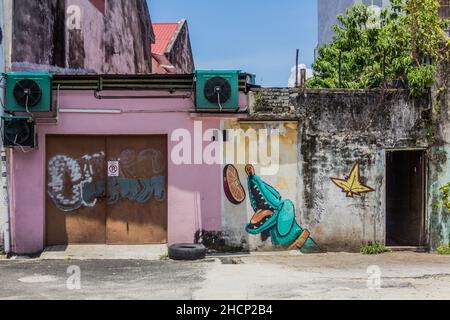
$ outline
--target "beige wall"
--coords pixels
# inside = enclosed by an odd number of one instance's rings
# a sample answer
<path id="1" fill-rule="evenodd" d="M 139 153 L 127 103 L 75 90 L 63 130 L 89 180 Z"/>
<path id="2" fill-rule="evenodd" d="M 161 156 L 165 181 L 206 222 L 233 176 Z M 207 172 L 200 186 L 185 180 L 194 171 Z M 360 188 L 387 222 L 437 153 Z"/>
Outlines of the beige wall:
<path id="1" fill-rule="evenodd" d="M 246 133 L 249 128 L 258 131 L 261 129 L 278 129 L 280 133 L 279 145 L 280 155 L 278 173 L 271 175 L 261 175 L 261 168 L 269 168 L 268 163 L 259 163 L 254 165 L 257 174 L 262 180 L 275 188 L 281 195 L 283 199 L 288 199 L 297 204 L 297 155 L 297 122 L 291 122 L 241 123 L 227 120 L 224 124 L 224 129 L 243 129 Z M 246 199 L 242 204 L 236 205 L 230 202 L 224 194 L 222 196 L 222 231 L 231 245 L 236 246 L 242 246 L 246 249 L 255 250 L 270 250 L 274 249 L 270 239 L 262 241 L 260 235 L 251 235 L 247 233 L 245 229 L 255 212 L 251 206 L 248 194 L 247 176 L 245 172 L 245 164 L 237 164 L 237 159 L 226 164 L 234 164 L 238 171 L 241 182 L 247 194 Z M 256 140 L 253 138 L 248 139 L 242 136 L 240 140 L 241 144 L 237 149 L 240 154 L 247 154 L 247 159 L 246 163 L 250 163 L 249 155 L 252 148 L 252 144 Z M 297 221 L 301 226 L 300 215 L 300 210 L 296 207 L 296 215 Z M 229 147 L 233 142 L 229 141 L 225 143 L 225 148 Z M 256 139 L 260 139 L 259 133 Z M 269 150 L 273 149 L 269 144 Z"/>

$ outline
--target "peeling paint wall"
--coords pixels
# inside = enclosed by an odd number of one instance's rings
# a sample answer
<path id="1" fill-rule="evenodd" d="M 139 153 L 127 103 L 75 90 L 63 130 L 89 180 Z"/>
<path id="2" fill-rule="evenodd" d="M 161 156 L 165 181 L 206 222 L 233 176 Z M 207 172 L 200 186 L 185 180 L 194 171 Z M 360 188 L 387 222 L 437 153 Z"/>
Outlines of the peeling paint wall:
<path id="1" fill-rule="evenodd" d="M 28 71 L 33 68 L 42 71 L 42 66 L 55 66 L 68 69 L 80 69 L 92 72 L 110 74 L 118 73 L 129 74 L 140 74 L 151 73 L 151 57 L 149 45 L 153 38 L 151 23 L 146 1 L 142 0 L 110 0 L 106 1 L 105 13 L 100 11 L 88 0 L 22 0 L 15 1 L 14 14 L 14 23 L 12 59 L 16 70 L 23 69 L 25 63 Z"/>
<path id="2" fill-rule="evenodd" d="M 433 147 L 430 151 L 430 166 L 429 171 L 430 177 L 428 201 L 428 207 L 429 217 L 428 221 L 430 246 L 436 248 L 441 245 L 450 243 L 450 213 L 443 203 L 443 194 L 440 188 L 450 182 L 450 172 L 448 164 L 450 163 L 450 145 L 446 144 L 445 146 L 437 147 Z"/>
<path id="3" fill-rule="evenodd" d="M 298 201 L 297 182 L 298 177 L 294 173 L 297 169 L 298 156 L 297 151 L 297 121 L 285 122 L 273 121 L 265 122 L 245 123 L 234 121 L 226 121 L 223 125 L 225 130 L 242 130 L 242 134 L 239 135 L 239 139 L 235 140 L 228 139 L 225 144 L 224 151 L 225 157 L 229 156 L 226 151 L 235 146 L 235 158 L 227 158 L 227 163 L 233 163 L 238 171 L 241 183 L 246 193 L 246 197 L 245 201 L 237 205 L 230 202 L 224 194 L 222 198 L 222 230 L 228 243 L 233 246 L 242 246 L 244 249 L 262 251 L 280 249 L 274 245 L 269 237 L 265 237 L 264 234 L 252 235 L 247 232 L 246 228 L 255 213 L 250 203 L 249 194 L 248 177 L 245 169 L 246 165 L 253 163 L 251 158 L 251 152 L 255 152 L 256 157 L 259 150 L 259 141 L 264 138 L 260 135 L 261 130 L 279 130 L 280 135 L 279 144 L 279 148 L 281 151 L 278 170 L 274 174 L 264 175 L 261 168 L 269 168 L 269 162 L 259 161 L 254 166 L 257 175 L 266 183 L 270 185 L 279 192 L 283 200 L 291 200 L 295 205 Z M 296 220 L 300 225 L 301 208 L 296 207 Z M 244 161 L 238 160 L 238 155 L 242 156 L 245 155 Z M 251 135 L 249 130 L 254 130 L 258 135 Z M 268 149 L 270 154 L 271 149 L 270 146 Z M 248 133 L 247 137 L 244 133 Z M 239 141 L 238 145 L 235 141 Z"/>
<path id="4" fill-rule="evenodd" d="M 429 176 L 428 211 L 428 223 L 430 244 L 432 248 L 437 248 L 438 246 L 450 243 L 450 212 L 445 206 L 443 193 L 440 189 L 450 182 L 450 105 L 448 92 L 441 98 L 443 102 L 438 111 L 435 107 L 436 120 L 435 118 L 436 130 L 432 138 L 433 146 L 429 152 Z"/>
<path id="5" fill-rule="evenodd" d="M 0 1 L 0 72 L 5 72 L 5 67 L 4 62 L 5 64 L 4 53 L 3 33 L 4 27 L 4 20 L 3 16 L 4 14 L 3 1 Z M 3 222 L 4 224 L 3 218 L 3 214 L 0 214 L 0 253 L 4 251 L 4 241 Z M 3 213 L 4 207 L 3 200 L 2 198 L 0 201 L 0 212 Z M 0 190 L 3 190 L 3 179 L 0 179 Z M 1 159 L 0 159 L 1 162 L 3 160 Z M 3 199 L 3 194 L 2 193 L 2 197 Z"/>
<path id="6" fill-rule="evenodd" d="M 13 37 L 12 62 L 27 62 L 36 64 L 53 65 L 61 67 L 65 66 L 65 58 L 66 52 L 64 36 L 66 0 L 46 0 L 42 1 L 28 0 L 14 1 L 13 16 Z"/>
<path id="7" fill-rule="evenodd" d="M 299 190 L 303 193 L 304 221 L 309 225 L 321 247 L 330 250 L 358 250 L 362 244 L 371 241 L 385 242 L 385 183 L 385 148 L 399 148 L 426 147 L 423 133 L 422 108 L 427 108 L 428 104 L 414 103 L 403 93 L 362 92 L 336 93 L 324 91 L 293 95 L 295 106 L 303 119 L 303 125 L 300 131 L 300 142 L 299 146 L 300 162 L 299 171 L 300 181 Z M 362 181 L 376 191 L 352 198 L 348 198 L 330 181 L 330 177 L 347 177 L 355 163 L 359 163 Z"/>
<path id="8" fill-rule="evenodd" d="M 428 98 L 412 100 L 405 91 L 351 91 L 309 90 L 305 91 L 282 89 L 261 89 L 250 93 L 251 113 L 248 126 L 255 128 L 260 128 L 259 121 L 268 121 L 273 124 L 279 121 L 298 121 L 299 125 L 294 131 L 297 136 L 288 143 L 282 143 L 280 147 L 281 162 L 279 175 L 265 178 L 282 194 L 283 198 L 295 201 L 298 224 L 310 232 L 311 236 L 323 251 L 357 251 L 363 244 L 376 241 L 385 242 L 386 197 L 385 193 L 386 183 L 386 149 L 397 148 L 426 148 L 426 121 L 422 118 L 429 106 Z M 269 242 L 264 242 L 258 237 L 250 236 L 245 233 L 245 221 L 251 218 L 252 210 L 246 200 L 247 211 L 230 204 L 224 197 L 223 225 L 229 234 L 233 234 L 233 241 L 246 240 L 250 250 L 271 247 Z M 345 180 L 353 176 L 358 178 L 358 189 L 345 190 Z M 239 173 L 245 181 L 245 174 L 243 166 L 238 166 Z M 282 177 L 285 183 L 279 182 Z M 337 183 L 341 180 L 341 188 Z M 292 138 L 292 132 L 287 135 Z"/>

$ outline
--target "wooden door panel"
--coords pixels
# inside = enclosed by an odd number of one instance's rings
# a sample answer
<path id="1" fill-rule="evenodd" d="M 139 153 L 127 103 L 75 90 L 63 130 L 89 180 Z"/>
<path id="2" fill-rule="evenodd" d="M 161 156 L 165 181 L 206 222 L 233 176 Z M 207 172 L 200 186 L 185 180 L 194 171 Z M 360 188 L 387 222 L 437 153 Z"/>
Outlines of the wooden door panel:
<path id="1" fill-rule="evenodd" d="M 167 243 L 167 136 L 118 136 L 107 138 L 107 161 L 119 161 L 119 176 L 108 177 L 107 189 L 108 193 L 107 220 L 107 244 L 138 244 Z"/>
<path id="2" fill-rule="evenodd" d="M 105 226 L 106 216 L 106 198 L 105 138 L 94 136 L 48 136 L 46 143 L 47 147 L 46 154 L 47 185 L 46 192 L 46 245 L 54 245 L 98 243 L 106 243 L 106 230 Z"/>

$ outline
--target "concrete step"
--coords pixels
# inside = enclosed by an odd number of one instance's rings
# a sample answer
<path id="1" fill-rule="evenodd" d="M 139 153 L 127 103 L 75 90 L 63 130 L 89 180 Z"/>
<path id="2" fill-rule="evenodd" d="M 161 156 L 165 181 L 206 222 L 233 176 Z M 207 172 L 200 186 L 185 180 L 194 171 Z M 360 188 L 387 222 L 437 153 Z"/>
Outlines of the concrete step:
<path id="1" fill-rule="evenodd" d="M 414 252 L 423 253 L 428 252 L 428 248 L 424 247 L 405 246 L 391 246 L 393 247 L 388 247 L 386 248 L 393 252 Z"/>

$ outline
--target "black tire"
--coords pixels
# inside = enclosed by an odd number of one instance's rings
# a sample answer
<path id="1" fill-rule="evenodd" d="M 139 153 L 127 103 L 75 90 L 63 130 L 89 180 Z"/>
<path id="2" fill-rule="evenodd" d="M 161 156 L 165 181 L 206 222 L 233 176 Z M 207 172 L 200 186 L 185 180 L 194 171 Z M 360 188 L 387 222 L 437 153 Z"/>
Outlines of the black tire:
<path id="1" fill-rule="evenodd" d="M 206 254 L 206 249 L 203 245 L 199 244 L 175 244 L 170 246 L 168 251 L 170 259 L 175 260 L 190 260 L 188 261 L 204 259 Z"/>

